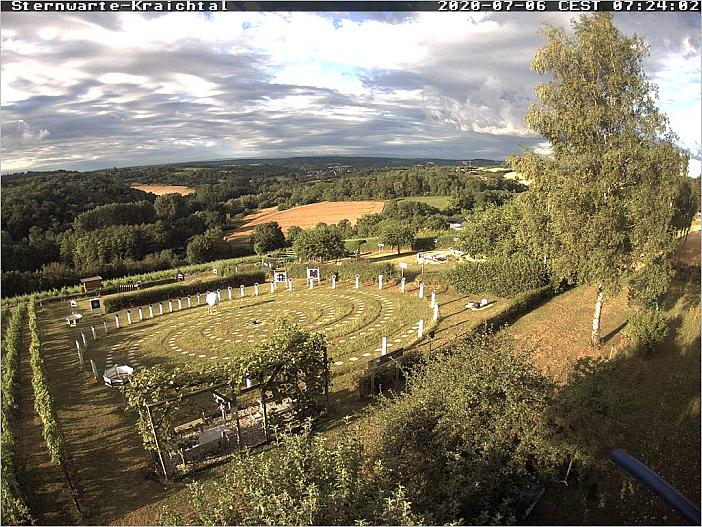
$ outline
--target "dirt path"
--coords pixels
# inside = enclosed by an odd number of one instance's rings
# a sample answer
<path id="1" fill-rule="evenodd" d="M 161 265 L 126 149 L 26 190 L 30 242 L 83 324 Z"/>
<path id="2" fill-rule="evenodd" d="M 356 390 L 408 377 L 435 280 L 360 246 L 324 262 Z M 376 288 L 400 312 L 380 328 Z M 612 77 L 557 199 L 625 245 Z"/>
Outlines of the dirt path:
<path id="1" fill-rule="evenodd" d="M 20 369 L 18 383 L 18 399 L 19 403 L 18 422 L 16 430 L 16 456 L 18 479 L 28 503 L 29 509 L 39 525 L 66 525 L 76 523 L 78 520 L 73 502 L 62 470 L 52 463 L 42 432 L 42 423 L 34 407 L 34 394 L 31 382 L 32 376 L 28 352 L 29 332 L 25 322 L 20 360 Z"/>
<path id="2" fill-rule="evenodd" d="M 120 524 L 122 516 L 161 498 L 165 495 L 163 487 L 158 483 L 146 477 L 147 457 L 136 429 L 134 417 L 125 412 L 121 394 L 95 382 L 88 370 L 80 371 L 74 345 L 76 338 L 80 339 L 80 329 L 90 334 L 88 322 L 83 328 L 70 328 L 65 324 L 66 306 L 54 303 L 40 309 L 39 314 L 49 378 L 56 400 L 60 424 L 65 437 L 72 470 L 80 495 L 80 502 L 86 524 Z"/>

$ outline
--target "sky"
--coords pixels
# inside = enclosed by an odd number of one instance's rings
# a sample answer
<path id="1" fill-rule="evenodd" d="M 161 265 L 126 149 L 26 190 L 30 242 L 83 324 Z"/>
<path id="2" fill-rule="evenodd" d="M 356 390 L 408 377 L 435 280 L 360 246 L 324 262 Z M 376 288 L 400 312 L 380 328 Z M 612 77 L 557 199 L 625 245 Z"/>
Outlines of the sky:
<path id="1" fill-rule="evenodd" d="M 544 151 L 546 143 L 527 129 L 524 117 L 537 83 L 546 80 L 529 69 L 534 53 L 545 42 L 537 31 L 546 23 L 568 28 L 576 13 L 164 13 L 3 13 L 0 31 L 1 172 L 64 169 L 80 170 L 224 158 L 334 155 L 502 159 L 529 146 Z M 700 93 L 701 34 L 699 13 L 616 13 L 614 22 L 623 33 L 641 35 L 652 47 L 644 67 L 659 91 L 659 107 L 667 114 L 680 146 L 691 154 L 690 175 L 699 176 L 702 156 Z"/>

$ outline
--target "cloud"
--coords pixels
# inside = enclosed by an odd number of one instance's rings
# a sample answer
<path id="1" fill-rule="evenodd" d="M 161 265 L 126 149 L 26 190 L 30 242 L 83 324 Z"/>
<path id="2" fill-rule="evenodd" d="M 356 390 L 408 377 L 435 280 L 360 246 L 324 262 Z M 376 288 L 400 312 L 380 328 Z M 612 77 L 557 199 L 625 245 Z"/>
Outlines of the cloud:
<path id="1" fill-rule="evenodd" d="M 536 30 L 544 23 L 568 26 L 572 13 L 268 13 L 244 12 L 207 15 L 196 13 L 141 14 L 137 13 L 34 14 L 4 13 L 1 37 L 3 171 L 37 168 L 93 168 L 212 158 L 325 154 L 502 158 L 526 146 L 541 147 L 542 139 L 531 134 L 522 119 L 540 79 L 528 66 L 535 51 L 543 42 Z M 669 114 L 672 127 L 695 159 L 700 159 L 700 123 L 688 115 L 699 115 L 700 15 L 669 13 L 655 17 L 617 13 L 614 20 L 624 32 L 642 34 L 653 46 L 646 66 L 649 76 L 659 87 L 662 108 Z"/>

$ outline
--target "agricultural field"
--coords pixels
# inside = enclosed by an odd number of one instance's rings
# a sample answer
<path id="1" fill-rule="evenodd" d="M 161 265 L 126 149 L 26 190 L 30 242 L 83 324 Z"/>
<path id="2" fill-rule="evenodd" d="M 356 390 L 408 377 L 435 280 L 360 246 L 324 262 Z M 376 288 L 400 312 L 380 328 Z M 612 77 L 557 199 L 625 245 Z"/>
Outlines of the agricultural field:
<path id="1" fill-rule="evenodd" d="M 445 196 L 415 196 L 411 197 L 399 198 L 395 200 L 399 202 L 404 201 L 417 202 L 424 203 L 428 205 L 436 208 L 440 210 L 445 210 L 450 208 L 451 206 L 452 197 L 447 195 Z"/>
<path id="2" fill-rule="evenodd" d="M 343 201 L 341 202 L 323 202 L 304 205 L 280 211 L 275 207 L 263 209 L 245 217 L 243 225 L 227 234 L 227 240 L 232 241 L 248 240 L 252 233 L 255 226 L 259 224 L 275 221 L 280 225 L 285 234 L 290 226 L 298 226 L 304 229 L 312 228 L 321 222 L 334 225 L 343 219 L 348 219 L 354 225 L 357 219 L 364 214 L 381 213 L 384 207 L 385 201 Z"/>
<path id="3" fill-rule="evenodd" d="M 196 192 L 195 188 L 179 185 L 160 185 L 138 184 L 132 184 L 131 187 L 146 192 L 154 194 L 158 196 L 171 193 L 176 193 L 184 196 Z"/>

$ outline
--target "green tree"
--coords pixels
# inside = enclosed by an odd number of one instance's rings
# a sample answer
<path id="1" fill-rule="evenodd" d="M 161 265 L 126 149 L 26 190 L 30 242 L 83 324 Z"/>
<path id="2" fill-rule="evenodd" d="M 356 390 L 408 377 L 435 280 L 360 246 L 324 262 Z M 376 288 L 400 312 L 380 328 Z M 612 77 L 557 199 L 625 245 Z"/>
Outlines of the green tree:
<path id="1" fill-rule="evenodd" d="M 380 241 L 383 243 L 397 248 L 397 254 L 400 254 L 401 247 L 406 246 L 411 246 L 414 241 L 416 232 L 412 225 L 396 220 L 388 219 L 390 220 L 384 220 L 379 226 Z"/>
<path id="2" fill-rule="evenodd" d="M 511 160 L 512 167 L 532 182 L 524 201 L 524 220 L 521 224 L 522 237 L 537 255 L 543 255 L 554 275 L 597 286 L 591 337 L 593 346 L 600 346 L 600 319 L 605 296 L 618 293 L 624 279 L 671 252 L 674 243 L 673 204 L 677 186 L 685 171 L 687 159 L 674 144 L 675 136 L 669 131 L 666 117 L 656 109 L 654 88 L 643 72 L 643 60 L 648 52 L 646 44 L 638 37 L 626 37 L 614 27 L 611 14 L 598 13 L 573 22 L 574 34 L 570 37 L 563 29 L 549 26 L 543 32 L 547 42 L 535 55 L 531 68 L 543 75 L 549 75 L 553 80 L 537 86 L 536 93 L 540 101 L 529 108 L 525 119 L 531 128 L 549 141 L 553 154 L 543 157 L 530 150 Z"/>
<path id="3" fill-rule="evenodd" d="M 517 228 L 521 215 L 520 207 L 512 201 L 500 207 L 489 206 L 483 210 L 474 212 L 469 215 L 459 236 L 458 248 L 473 256 L 480 256 L 491 257 L 497 255 L 509 255 L 517 252 L 519 247 L 517 243 Z"/>
<path id="4" fill-rule="evenodd" d="M 324 261 L 339 258 L 345 256 L 346 250 L 343 241 L 336 229 L 325 225 L 311 229 L 303 230 L 297 237 L 293 245 L 293 250 L 300 259 L 307 260 L 319 260 Z"/>
<path id="5" fill-rule="evenodd" d="M 260 255 L 281 248 L 285 246 L 285 237 L 281 228 L 277 222 L 267 222 L 255 226 L 251 239 L 255 252 Z"/>
<path id="6" fill-rule="evenodd" d="M 157 197 L 154 203 L 155 212 L 158 218 L 165 220 L 173 220 L 187 215 L 187 203 L 185 197 L 176 193 L 169 193 Z"/>
<path id="7" fill-rule="evenodd" d="M 288 229 L 286 237 L 286 242 L 288 246 L 293 246 L 294 242 L 298 235 L 302 232 L 302 228 L 298 226 L 292 226 L 288 228 Z"/>

